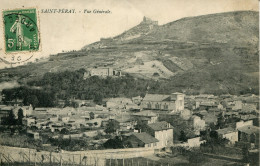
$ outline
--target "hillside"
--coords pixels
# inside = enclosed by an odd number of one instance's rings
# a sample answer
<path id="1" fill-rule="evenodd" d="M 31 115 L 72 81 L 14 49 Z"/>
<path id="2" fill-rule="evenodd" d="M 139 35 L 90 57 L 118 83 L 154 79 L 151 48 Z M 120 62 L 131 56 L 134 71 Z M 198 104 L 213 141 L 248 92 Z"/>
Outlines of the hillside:
<path id="1" fill-rule="evenodd" d="M 158 40 L 162 40 L 169 39 L 180 42 L 189 42 L 195 44 L 197 43 L 204 44 L 222 43 L 232 45 L 248 45 L 252 44 L 254 45 L 258 43 L 258 13 L 256 12 L 240 11 L 242 12 L 235 12 L 216 14 L 207 15 L 203 16 L 185 18 L 163 25 L 145 38 L 152 37 Z"/>
<path id="2" fill-rule="evenodd" d="M 18 79 L 21 83 L 30 80 L 40 78 L 45 72 L 55 72 L 67 70 L 75 70 L 83 68 L 107 66 L 119 69 L 136 77 L 161 81 L 161 86 L 167 87 L 165 91 L 169 93 L 168 88 L 172 91 L 211 93 L 258 93 L 259 67 L 258 45 L 259 23 L 259 17 L 258 12 L 248 11 L 233 12 L 216 14 L 185 18 L 159 26 L 157 22 L 146 18 L 138 25 L 113 38 L 103 38 L 98 42 L 83 47 L 80 51 L 66 53 L 62 53 L 50 57 L 50 61 L 44 63 L 32 64 L 11 69 L 5 69 L 0 71 L 2 81 Z"/>

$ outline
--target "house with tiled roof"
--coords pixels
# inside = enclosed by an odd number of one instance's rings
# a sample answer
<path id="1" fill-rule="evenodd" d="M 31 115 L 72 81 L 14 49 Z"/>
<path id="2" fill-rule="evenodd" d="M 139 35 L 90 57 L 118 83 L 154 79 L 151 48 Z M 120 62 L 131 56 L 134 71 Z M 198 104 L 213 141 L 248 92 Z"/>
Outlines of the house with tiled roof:
<path id="1" fill-rule="evenodd" d="M 243 142 L 245 142 L 253 144 L 257 146 L 259 146 L 259 137 L 260 127 L 256 126 L 255 126 L 247 125 L 249 126 L 245 126 L 237 128 L 238 132 L 238 141 Z"/>
<path id="2" fill-rule="evenodd" d="M 184 109 L 184 94 L 180 93 L 172 93 L 171 95 L 155 94 L 146 94 L 146 95 L 140 105 L 141 109 L 159 110 L 176 111 L 180 111 Z"/>
<path id="3" fill-rule="evenodd" d="M 160 141 L 158 143 L 157 146 L 160 147 L 165 147 L 173 145 L 173 126 L 169 123 L 165 121 L 160 121 L 162 122 L 159 122 L 147 124 L 147 127 L 143 130 Z"/>
<path id="4" fill-rule="evenodd" d="M 225 139 L 229 140 L 230 143 L 233 144 L 238 141 L 238 131 L 234 129 L 229 127 L 230 128 L 225 128 L 216 130 L 216 133 L 217 131 L 219 137 L 223 139 L 225 138 Z"/>
<path id="5" fill-rule="evenodd" d="M 157 122 L 158 118 L 158 115 L 150 110 L 146 110 L 144 111 L 140 111 L 142 112 L 135 113 L 131 116 L 133 116 L 133 118 L 137 118 L 141 119 L 141 120 L 146 122 L 147 124 L 152 123 L 153 123 Z"/>
<path id="6" fill-rule="evenodd" d="M 127 137 L 125 141 L 124 141 L 127 147 L 135 148 L 142 147 L 157 147 L 157 143 L 160 141 L 157 139 L 145 132 L 141 132 L 143 133 L 133 133 L 129 136 Z"/>

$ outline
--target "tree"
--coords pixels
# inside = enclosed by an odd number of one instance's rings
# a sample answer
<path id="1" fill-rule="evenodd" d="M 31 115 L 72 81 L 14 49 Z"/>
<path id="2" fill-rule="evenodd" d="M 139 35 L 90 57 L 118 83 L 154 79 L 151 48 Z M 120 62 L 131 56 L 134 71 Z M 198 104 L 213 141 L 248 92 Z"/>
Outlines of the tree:
<path id="1" fill-rule="evenodd" d="M 8 123 L 7 121 L 8 125 L 10 125 L 11 126 L 16 124 L 16 121 L 15 116 L 13 111 L 12 109 L 9 113 L 8 118 Z"/>
<path id="2" fill-rule="evenodd" d="M 196 165 L 200 166 L 198 165 L 202 165 L 202 163 L 204 163 L 209 159 L 204 156 L 203 155 L 202 153 L 195 151 L 193 152 L 188 152 L 188 157 L 189 163 L 196 166 Z"/>
<path id="3" fill-rule="evenodd" d="M 182 129 L 180 132 L 179 140 L 183 142 L 186 142 L 187 140 L 187 138 L 185 133 Z"/>
<path id="4" fill-rule="evenodd" d="M 114 139 L 110 139 L 106 142 L 104 143 L 104 147 L 107 148 L 111 148 L 116 149 L 125 147 L 123 146 L 123 142 L 117 135 Z"/>
<path id="5" fill-rule="evenodd" d="M 147 127 L 147 123 L 144 121 L 138 118 L 137 121 L 137 123 L 135 127 L 137 130 L 145 131 L 146 127 Z"/>
<path id="6" fill-rule="evenodd" d="M 242 158 L 243 162 L 247 162 L 245 163 L 249 162 L 249 155 L 248 148 L 249 147 L 245 146 L 242 148 L 243 160 Z"/>
<path id="7" fill-rule="evenodd" d="M 115 133 L 119 128 L 120 130 L 120 126 L 118 121 L 114 120 L 110 120 L 105 129 L 105 132 L 108 133 Z"/>
<path id="8" fill-rule="evenodd" d="M 60 133 L 63 134 L 69 134 L 69 130 L 65 128 L 64 128 L 62 129 L 61 129 Z"/>
<path id="9" fill-rule="evenodd" d="M 96 93 L 93 100 L 96 104 L 102 104 L 103 97 L 101 93 Z"/>
<path id="10" fill-rule="evenodd" d="M 92 112 L 89 113 L 90 119 L 90 120 L 95 119 L 95 114 Z"/>
<path id="11" fill-rule="evenodd" d="M 156 73 L 153 73 L 154 78 L 155 77 L 159 77 L 160 76 L 159 73 L 155 72 Z"/>
<path id="12" fill-rule="evenodd" d="M 20 108 L 18 111 L 18 118 L 17 123 L 18 125 L 22 125 L 22 121 L 24 117 L 23 110 Z"/>
<path id="13" fill-rule="evenodd" d="M 219 139 L 218 138 L 218 133 L 217 132 L 213 130 L 214 131 L 210 131 L 210 137 L 215 140 Z"/>
<path id="14" fill-rule="evenodd" d="M 68 107 L 71 106 L 71 103 L 69 99 L 66 99 L 65 102 L 64 107 Z"/>
<path id="15" fill-rule="evenodd" d="M 209 125 L 210 130 L 216 130 L 216 127 L 214 123 L 212 121 Z"/>
<path id="16" fill-rule="evenodd" d="M 205 145 L 204 143 L 203 146 L 208 147 L 212 148 L 211 149 L 211 153 L 214 153 L 215 149 L 215 147 L 219 147 L 224 146 L 229 142 L 226 138 L 223 138 L 219 137 L 217 131 L 213 130 L 211 131 L 207 130 L 203 136 L 203 139 L 207 140 L 206 141 Z"/>
<path id="17" fill-rule="evenodd" d="M 38 106 L 39 102 L 39 101 L 36 95 L 31 95 L 27 97 L 24 99 L 24 104 L 27 105 L 31 104 L 33 108 L 33 109 Z"/>
<path id="18" fill-rule="evenodd" d="M 141 92 L 140 97 L 144 98 L 146 94 L 143 92 Z"/>
<path id="19" fill-rule="evenodd" d="M 217 127 L 220 128 L 224 128 L 225 124 L 225 119 L 222 114 L 219 114 L 217 122 Z"/>
<path id="20" fill-rule="evenodd" d="M 79 106 L 79 104 L 77 102 L 73 101 L 72 100 L 71 105 L 73 108 L 78 108 Z"/>

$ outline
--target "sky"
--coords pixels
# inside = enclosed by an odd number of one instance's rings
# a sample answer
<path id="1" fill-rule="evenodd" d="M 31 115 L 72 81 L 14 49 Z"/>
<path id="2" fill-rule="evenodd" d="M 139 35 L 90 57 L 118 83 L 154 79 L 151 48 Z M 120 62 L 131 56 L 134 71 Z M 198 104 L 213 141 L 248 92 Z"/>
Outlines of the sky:
<path id="1" fill-rule="evenodd" d="M 51 54 L 62 52 L 62 50 L 68 51 L 81 49 L 85 45 L 98 41 L 102 37 L 113 37 L 123 32 L 140 23 L 145 15 L 146 16 L 157 21 L 160 25 L 177 20 L 184 17 L 196 16 L 217 13 L 234 11 L 249 10 L 259 11 L 258 0 L 141 0 L 72 0 L 18 0 L 10 2 L 10 0 L 0 0 L 0 10 L 28 8 L 36 7 L 38 12 L 40 37 L 41 39 L 41 51 L 33 54 L 32 60 L 36 58 L 49 56 Z M 76 13 L 41 13 L 42 9 L 75 9 Z M 83 13 L 86 9 L 91 11 L 98 10 L 110 11 L 110 14 L 105 14 Z M 3 21 L 1 16 L 0 21 L 0 41 L 4 40 L 3 33 Z M 0 57 L 4 55 L 4 42 L 0 42 Z M 4 64 L 0 64 L 0 68 L 3 68 Z"/>

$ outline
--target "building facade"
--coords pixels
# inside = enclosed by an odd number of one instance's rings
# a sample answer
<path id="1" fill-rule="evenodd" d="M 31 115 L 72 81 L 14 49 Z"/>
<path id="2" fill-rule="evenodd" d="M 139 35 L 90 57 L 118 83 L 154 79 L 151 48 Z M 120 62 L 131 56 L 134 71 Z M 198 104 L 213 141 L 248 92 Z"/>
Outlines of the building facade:
<path id="1" fill-rule="evenodd" d="M 171 124 L 164 121 L 160 121 L 162 122 L 151 123 L 146 126 L 145 131 L 146 132 L 160 141 L 157 144 L 158 147 L 165 147 L 173 145 L 173 126 L 169 125 Z"/>
<path id="2" fill-rule="evenodd" d="M 148 134 L 144 132 L 142 133 L 133 133 L 128 137 L 126 139 L 124 144 L 128 147 L 132 148 L 145 147 L 147 148 L 152 147 L 157 147 L 157 143 L 159 142 L 158 139 L 155 138 Z"/>
<path id="3" fill-rule="evenodd" d="M 234 144 L 238 141 L 238 131 L 235 130 L 231 128 L 225 128 L 217 130 L 216 130 L 218 134 L 219 137 L 223 139 L 225 138 L 225 139 L 229 140 L 229 143 Z"/>
<path id="4" fill-rule="evenodd" d="M 115 70 L 112 68 L 107 68 L 103 67 L 101 68 L 93 68 L 88 70 L 88 71 L 84 73 L 83 79 L 86 79 L 87 77 L 94 76 L 106 77 L 111 76 L 121 76 L 121 71 L 117 70 Z"/>
<path id="5" fill-rule="evenodd" d="M 238 130 L 238 141 L 245 142 L 253 144 L 258 147 L 259 147 L 259 134 L 260 128 L 256 126 L 253 126 L 249 125 L 247 126 L 240 127 L 236 130 Z"/>
<path id="6" fill-rule="evenodd" d="M 180 111 L 184 109 L 184 94 L 180 93 L 173 93 L 170 95 L 150 94 L 146 94 L 146 95 L 141 103 L 141 109 L 148 109 L 159 110 L 176 111 Z"/>

